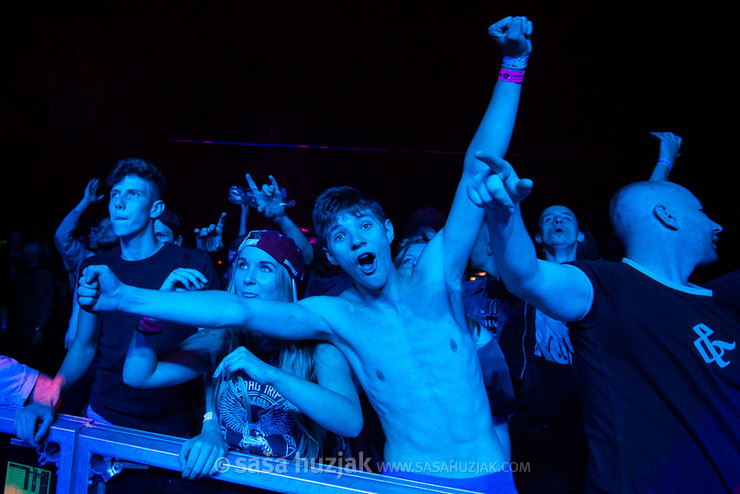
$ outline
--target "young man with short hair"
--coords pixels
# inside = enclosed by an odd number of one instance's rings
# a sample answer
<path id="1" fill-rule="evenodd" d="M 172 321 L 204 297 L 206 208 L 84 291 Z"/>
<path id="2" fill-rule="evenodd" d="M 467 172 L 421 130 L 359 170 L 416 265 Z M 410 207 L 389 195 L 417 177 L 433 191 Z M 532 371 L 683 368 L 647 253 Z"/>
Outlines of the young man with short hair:
<path id="1" fill-rule="evenodd" d="M 140 390 L 128 387 L 122 381 L 122 366 L 133 332 L 139 323 L 140 316 L 115 312 L 95 314 L 84 310 L 80 313 L 77 334 L 55 379 L 67 389 L 80 379 L 96 359 L 95 377 L 86 414 L 99 422 L 185 437 L 192 429 L 197 388 L 190 384 L 154 390 Z M 108 266 L 117 276 L 134 286 L 158 290 L 175 268 L 184 267 L 194 268 L 205 274 L 211 288 L 218 288 L 218 280 L 211 260 L 206 253 L 158 241 L 154 234 L 153 223 L 164 211 L 165 178 L 154 164 L 140 159 L 126 159 L 118 162 L 108 178 L 110 190 L 109 212 L 113 228 L 120 242 L 119 247 L 99 253 L 83 261 L 83 267 L 91 264 Z M 18 435 L 32 444 L 38 444 L 46 434 L 54 419 L 54 409 L 42 403 L 34 403 L 17 412 L 15 427 Z M 158 342 L 160 351 L 168 351 L 196 331 L 192 326 L 166 324 L 162 335 Z"/>
<path id="2" fill-rule="evenodd" d="M 518 104 L 524 65 L 531 49 L 529 38 L 533 26 L 526 18 L 505 18 L 488 29 L 501 48 L 509 65 L 503 68 L 488 108 L 465 156 L 462 176 L 446 224 L 428 243 L 413 269 L 395 270 L 390 247 L 395 232 L 376 199 L 348 186 L 329 189 L 318 198 L 313 212 L 316 232 L 325 242 L 328 258 L 351 276 L 354 285 L 339 296 L 314 296 L 291 304 L 245 299 L 214 291 L 178 293 L 153 292 L 121 285 L 106 268 L 89 266 L 84 286 L 79 289 L 79 302 L 94 311 L 119 310 L 210 327 L 238 326 L 274 337 L 288 339 L 316 339 L 329 341 L 344 353 L 381 421 L 386 439 L 384 456 L 386 474 L 486 492 L 514 492 L 513 480 L 506 464 L 509 459 L 496 433 L 476 351 L 467 326 L 462 300 L 461 281 L 484 214 L 471 203 L 464 191 L 487 167 L 474 156 L 482 148 L 505 154 L 511 137 Z"/>

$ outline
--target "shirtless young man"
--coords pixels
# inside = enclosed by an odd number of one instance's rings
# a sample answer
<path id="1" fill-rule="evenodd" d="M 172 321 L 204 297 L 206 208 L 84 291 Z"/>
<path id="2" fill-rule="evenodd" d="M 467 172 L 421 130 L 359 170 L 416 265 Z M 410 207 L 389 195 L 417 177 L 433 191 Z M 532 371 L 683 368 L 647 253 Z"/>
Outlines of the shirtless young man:
<path id="1" fill-rule="evenodd" d="M 513 129 L 522 84 L 502 78 L 512 76 L 512 70 L 503 70 L 486 113 L 466 153 L 463 172 L 446 225 L 426 246 L 414 268 L 398 271 L 393 266 L 390 246 L 395 232 L 377 201 L 357 190 L 343 187 L 327 190 L 319 198 L 313 212 L 318 235 L 325 240 L 328 257 L 350 275 L 355 285 L 337 297 L 324 296 L 312 297 L 290 304 L 243 298 L 215 291 L 157 292 L 123 285 L 104 267 L 88 267 L 79 291 L 80 305 L 94 311 L 118 310 L 207 327 L 240 327 L 282 339 L 318 339 L 331 342 L 344 353 L 381 420 L 386 439 L 384 458 L 388 474 L 487 492 L 515 492 L 511 472 L 504 472 L 508 458 L 496 433 L 474 345 L 466 325 L 461 289 L 463 274 L 484 215 L 467 197 L 466 187 L 489 168 L 474 156 L 480 150 L 505 155 Z M 531 24 L 525 17 L 505 18 L 488 29 L 510 63 L 524 65 L 531 50 Z"/>

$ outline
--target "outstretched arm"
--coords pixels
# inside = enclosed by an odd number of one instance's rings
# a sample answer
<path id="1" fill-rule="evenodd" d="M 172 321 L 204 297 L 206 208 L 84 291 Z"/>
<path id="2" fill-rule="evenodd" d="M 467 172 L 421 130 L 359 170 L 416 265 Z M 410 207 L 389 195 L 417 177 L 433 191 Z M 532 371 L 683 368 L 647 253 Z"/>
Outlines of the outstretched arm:
<path id="1" fill-rule="evenodd" d="M 650 132 L 650 134 L 656 137 L 660 140 L 659 157 L 655 166 L 652 172 L 649 180 L 653 181 L 662 180 L 667 180 L 677 159 L 680 155 L 679 151 L 682 143 L 682 138 L 671 132 Z"/>
<path id="2" fill-rule="evenodd" d="M 67 214 L 58 227 L 54 236 L 54 241 L 56 246 L 66 265 L 71 269 L 76 269 L 80 260 L 91 253 L 78 239 L 74 238 L 73 233 L 77 226 L 82 213 L 92 204 L 102 199 L 104 195 L 98 195 L 97 192 L 99 182 L 98 179 L 92 179 L 88 183 L 85 189 L 83 197 L 77 205 Z"/>
<path id="3" fill-rule="evenodd" d="M 550 316 L 561 321 L 575 321 L 586 315 L 591 305 L 593 289 L 590 281 L 582 271 L 573 266 L 560 264 L 538 259 L 534 246 L 522 220 L 519 203 L 532 191 L 532 180 L 519 178 L 510 164 L 501 158 L 480 153 L 476 156 L 490 166 L 491 172 L 469 188 L 468 193 L 472 202 L 485 209 L 487 222 L 490 231 L 492 252 L 500 275 L 509 291 L 532 304 Z"/>
<path id="4" fill-rule="evenodd" d="M 271 385 L 287 400 L 297 407 L 301 412 L 321 426 L 328 430 L 347 437 L 356 437 L 362 429 L 363 422 L 361 409 L 355 386 L 352 381 L 349 366 L 343 355 L 332 345 L 320 344 L 316 347 L 315 361 L 318 384 L 311 382 L 286 371 L 263 362 L 244 347 L 240 347 L 224 358 L 215 371 L 214 377 L 223 374 L 228 376 L 237 371 L 245 372 L 258 383 Z"/>
<path id="5" fill-rule="evenodd" d="M 326 339 L 330 338 L 331 328 L 320 316 L 322 303 L 318 298 L 306 299 L 296 303 L 270 301 L 258 299 L 247 299 L 221 291 L 212 290 L 181 292 L 165 292 L 134 287 L 122 284 L 107 266 L 87 266 L 83 272 L 78 289 L 78 301 L 83 309 L 90 311 L 120 311 L 137 314 L 141 314 L 176 323 L 198 327 L 216 328 L 239 327 L 280 339 Z"/>
<path id="6" fill-rule="evenodd" d="M 442 255 L 448 281 L 461 279 L 483 219 L 483 212 L 472 204 L 466 195 L 466 188 L 478 174 L 486 171 L 486 165 L 475 158 L 475 153 L 482 150 L 502 157 L 506 154 L 514 127 L 521 89 L 521 81 L 531 48 L 532 23 L 525 17 L 508 17 L 496 23 L 489 28 L 489 33 L 494 39 L 504 55 L 504 65 L 512 68 L 502 67 L 499 78 L 494 87 L 493 94 L 479 126 L 469 145 L 464 159 L 463 174 L 456 191 L 454 200 L 445 226 L 442 230 Z"/>

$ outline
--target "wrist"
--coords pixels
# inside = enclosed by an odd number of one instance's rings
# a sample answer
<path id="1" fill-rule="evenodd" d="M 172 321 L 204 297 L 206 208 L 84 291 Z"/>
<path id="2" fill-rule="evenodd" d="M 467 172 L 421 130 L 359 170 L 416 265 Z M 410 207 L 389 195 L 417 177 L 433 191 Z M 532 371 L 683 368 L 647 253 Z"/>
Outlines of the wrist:
<path id="1" fill-rule="evenodd" d="M 660 165 L 664 166 L 670 170 L 672 169 L 674 165 L 673 161 L 667 158 L 660 157 L 657 162 L 658 165 Z"/>
<path id="2" fill-rule="evenodd" d="M 520 56 L 503 56 L 501 68 L 505 68 L 513 70 L 523 70 L 527 67 L 529 56 L 527 55 Z"/>

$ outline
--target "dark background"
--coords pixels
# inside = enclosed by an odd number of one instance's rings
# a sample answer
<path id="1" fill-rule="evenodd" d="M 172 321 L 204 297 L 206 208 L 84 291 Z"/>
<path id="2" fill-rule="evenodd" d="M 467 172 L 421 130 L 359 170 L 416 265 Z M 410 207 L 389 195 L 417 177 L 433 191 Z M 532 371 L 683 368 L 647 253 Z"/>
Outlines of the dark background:
<path id="1" fill-rule="evenodd" d="M 228 211 L 227 237 L 236 232 L 239 209 L 225 201 L 229 184 L 243 184 L 247 170 L 260 182 L 271 172 L 298 203 L 293 215 L 299 224 L 309 227 L 312 202 L 323 188 L 344 183 L 364 188 L 377 195 L 398 227 L 416 207 L 431 205 L 446 211 L 460 173 L 462 154 L 485 108 L 498 71 L 500 53 L 485 31 L 490 24 L 507 15 L 527 15 L 534 23 L 533 50 L 509 157 L 522 175 L 535 179 L 535 189 L 524 209 L 528 222 L 549 203 L 569 204 L 606 251 L 609 238 L 608 199 L 621 184 L 648 178 L 657 157 L 659 143 L 648 131 L 672 131 L 684 137 L 682 153 L 671 178 L 693 190 L 712 217 L 726 228 L 720 243 L 720 264 L 698 273 L 697 282 L 738 267 L 737 196 L 734 110 L 736 81 L 731 75 L 736 46 L 728 13 L 711 3 L 617 2 L 475 1 L 462 2 L 408 1 L 341 2 L 207 1 L 100 3 L 5 2 L 4 17 L 2 136 L 5 155 L 3 170 L 3 239 L 12 229 L 49 242 L 58 222 L 79 201 L 89 178 L 106 176 L 115 160 L 132 156 L 150 159 L 161 167 L 171 182 L 168 204 L 183 216 L 190 229 L 215 221 L 221 211 Z M 386 151 L 284 148 L 172 142 L 176 139 L 372 148 Z"/>

